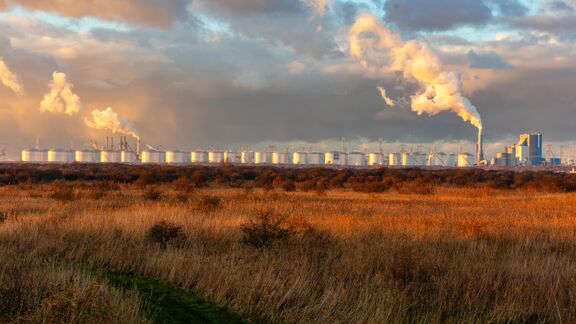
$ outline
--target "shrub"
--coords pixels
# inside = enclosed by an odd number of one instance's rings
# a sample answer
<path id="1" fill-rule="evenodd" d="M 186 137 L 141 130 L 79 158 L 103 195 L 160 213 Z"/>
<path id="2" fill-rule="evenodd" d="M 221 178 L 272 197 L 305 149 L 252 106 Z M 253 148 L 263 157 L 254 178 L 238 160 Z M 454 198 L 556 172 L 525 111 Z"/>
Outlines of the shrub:
<path id="1" fill-rule="evenodd" d="M 222 205 L 222 201 L 219 197 L 211 196 L 202 196 L 199 200 L 196 205 L 196 209 L 206 213 L 212 212 L 221 207 Z"/>
<path id="2" fill-rule="evenodd" d="M 281 186 L 281 188 L 287 192 L 292 192 L 296 190 L 296 186 L 294 182 L 291 180 L 286 180 L 282 182 L 280 186 Z"/>
<path id="3" fill-rule="evenodd" d="M 190 193 L 194 191 L 195 187 L 194 183 L 187 177 L 180 177 L 172 182 L 172 186 L 178 191 L 184 193 Z"/>
<path id="4" fill-rule="evenodd" d="M 162 221 L 152 226 L 146 233 L 146 239 L 150 242 L 158 244 L 162 250 L 165 250 L 170 242 L 174 243 L 178 246 L 182 244 L 186 239 L 186 237 L 181 226 L 171 223 L 164 221 Z"/>
<path id="5" fill-rule="evenodd" d="M 294 229 L 287 225 L 287 216 L 276 214 L 269 210 L 258 211 L 256 218 L 250 219 L 248 223 L 241 227 L 244 234 L 243 243 L 253 247 L 260 251 L 270 247 L 279 242 L 284 242 L 290 239 L 295 233 Z"/>
<path id="6" fill-rule="evenodd" d="M 156 201 L 161 200 L 164 196 L 163 192 L 158 188 L 156 187 L 150 187 L 150 188 L 146 190 L 144 194 L 144 198 L 151 201 Z"/>
<path id="7" fill-rule="evenodd" d="M 0 212 L 0 224 L 4 223 L 7 220 L 8 216 L 6 212 Z"/>
<path id="8" fill-rule="evenodd" d="M 77 199 L 77 196 L 75 192 L 72 187 L 67 186 L 63 186 L 55 190 L 49 197 L 53 199 L 64 203 L 73 201 Z"/>

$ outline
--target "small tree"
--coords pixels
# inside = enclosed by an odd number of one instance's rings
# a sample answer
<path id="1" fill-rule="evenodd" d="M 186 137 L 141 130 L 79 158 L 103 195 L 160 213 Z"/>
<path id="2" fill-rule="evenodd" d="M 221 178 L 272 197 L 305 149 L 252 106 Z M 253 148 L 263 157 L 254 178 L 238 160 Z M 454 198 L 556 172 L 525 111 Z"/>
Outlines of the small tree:
<path id="1" fill-rule="evenodd" d="M 277 242 L 288 241 L 296 232 L 287 223 L 287 217 L 282 215 L 275 214 L 269 210 L 263 210 L 258 212 L 258 214 L 245 225 L 241 228 L 244 234 L 243 243 L 252 246 L 261 251 L 271 246 Z"/>
<path id="2" fill-rule="evenodd" d="M 162 221 L 152 226 L 146 233 L 146 237 L 148 241 L 159 244 L 160 248 L 164 251 L 167 247 L 169 242 L 174 241 L 172 242 L 182 243 L 186 238 L 181 226 L 171 223 L 164 221 Z"/>

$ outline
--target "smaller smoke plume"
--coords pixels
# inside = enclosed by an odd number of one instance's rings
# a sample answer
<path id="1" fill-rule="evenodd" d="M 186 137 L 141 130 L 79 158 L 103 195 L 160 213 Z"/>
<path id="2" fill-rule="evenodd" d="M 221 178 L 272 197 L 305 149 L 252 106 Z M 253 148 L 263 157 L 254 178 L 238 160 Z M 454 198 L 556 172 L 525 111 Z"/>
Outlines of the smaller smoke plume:
<path id="1" fill-rule="evenodd" d="M 93 110 L 91 114 L 92 119 L 86 119 L 85 121 L 88 126 L 95 129 L 102 130 L 109 130 L 115 133 L 119 133 L 132 136 L 138 139 L 140 138 L 135 129 L 127 120 L 121 119 L 118 113 L 114 112 L 112 108 L 108 107 L 107 109 L 103 110 Z"/>
<path id="2" fill-rule="evenodd" d="M 23 94 L 23 87 L 17 77 L 8 67 L 1 56 L 0 58 L 0 82 L 5 86 L 13 91 L 17 94 Z"/>
<path id="3" fill-rule="evenodd" d="M 378 86 L 378 90 L 380 91 L 381 96 L 385 102 L 389 107 L 395 107 L 396 103 L 396 102 L 387 96 L 386 90 L 384 87 L 380 86 Z"/>
<path id="4" fill-rule="evenodd" d="M 61 113 L 72 115 L 79 112 L 81 108 L 80 98 L 72 92 L 73 85 L 67 82 L 66 74 L 57 72 L 54 72 L 52 76 L 52 80 L 49 85 L 50 89 L 50 92 L 46 94 L 41 104 L 40 109 L 42 112 Z"/>

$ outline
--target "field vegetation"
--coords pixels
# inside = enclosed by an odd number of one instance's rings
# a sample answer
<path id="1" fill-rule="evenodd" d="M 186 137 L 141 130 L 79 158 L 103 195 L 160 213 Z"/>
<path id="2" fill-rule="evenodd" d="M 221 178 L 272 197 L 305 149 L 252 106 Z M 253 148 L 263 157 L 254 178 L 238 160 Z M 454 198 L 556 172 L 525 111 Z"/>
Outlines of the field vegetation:
<path id="1" fill-rule="evenodd" d="M 576 322 L 576 192 L 576 178 L 567 174 L 470 170 L 425 170 L 395 169 L 361 170 L 252 168 L 233 167 L 149 167 L 72 165 L 63 167 L 23 166 L 0 167 L 0 322 L 20 323 L 49 322 L 91 323 L 192 322 L 230 323 L 239 322 L 374 323 L 504 322 L 519 323 Z"/>

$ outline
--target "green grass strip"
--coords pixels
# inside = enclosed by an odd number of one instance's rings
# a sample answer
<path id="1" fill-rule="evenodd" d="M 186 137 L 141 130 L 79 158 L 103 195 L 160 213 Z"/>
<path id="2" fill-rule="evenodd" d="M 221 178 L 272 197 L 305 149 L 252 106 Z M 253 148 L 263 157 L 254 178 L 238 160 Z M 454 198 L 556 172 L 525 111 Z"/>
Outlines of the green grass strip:
<path id="1" fill-rule="evenodd" d="M 126 274 L 108 271 L 101 273 L 102 278 L 106 279 L 111 285 L 123 290 L 134 289 L 138 290 L 145 304 L 144 307 L 150 320 L 154 323 L 248 323 L 238 315 L 231 312 L 226 308 L 218 305 L 201 297 L 196 293 L 175 287 L 169 284 L 155 280 L 144 278 L 140 278 Z"/>

